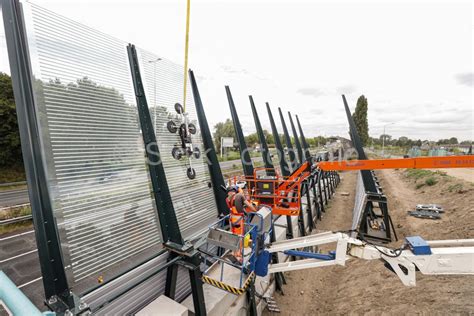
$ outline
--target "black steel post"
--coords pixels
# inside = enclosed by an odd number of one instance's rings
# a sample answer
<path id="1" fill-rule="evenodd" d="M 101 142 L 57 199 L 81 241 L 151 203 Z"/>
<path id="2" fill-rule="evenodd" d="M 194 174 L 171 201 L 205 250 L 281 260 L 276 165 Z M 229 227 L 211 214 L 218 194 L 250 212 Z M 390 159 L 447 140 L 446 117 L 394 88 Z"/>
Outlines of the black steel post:
<path id="1" fill-rule="evenodd" d="M 269 176 L 275 176 L 275 171 L 268 147 L 258 115 L 254 102 L 253 97 L 249 94 L 249 98 L 252 111 L 259 141 L 260 142 L 262 158 L 265 166 L 265 173 Z"/>
<path id="2" fill-rule="evenodd" d="M 271 110 L 268 102 L 267 101 L 266 106 L 271 126 L 273 136 L 275 143 L 275 148 L 277 149 L 277 153 L 279 158 L 279 162 L 282 176 L 286 177 L 290 175 L 290 170 L 285 158 L 284 151 L 280 138 Z"/>
<path id="3" fill-rule="evenodd" d="M 200 264 L 201 260 L 199 254 L 185 260 L 190 264 L 185 266 L 189 269 L 189 273 L 191 284 L 192 293 L 194 309 L 194 314 L 197 316 L 204 316 L 207 314 L 204 295 L 202 277 L 202 273 L 200 269 Z"/>
<path id="4" fill-rule="evenodd" d="M 315 206 L 317 217 L 318 220 L 321 220 L 321 209 L 319 201 L 319 197 L 317 191 L 316 185 L 317 177 L 317 173 L 313 174 L 312 174 L 311 178 L 312 184 L 311 186 L 313 194 L 313 202 Z"/>
<path id="5" fill-rule="evenodd" d="M 332 198 L 333 193 L 331 184 L 330 179 L 329 172 L 325 172 L 326 183 L 328 192 L 328 195 L 329 199 L 333 199 Z"/>
<path id="6" fill-rule="evenodd" d="M 166 296 L 174 300 L 175 298 L 176 289 L 177 281 L 178 265 L 174 264 L 167 268 L 167 273 L 165 287 L 165 296 Z M 170 254 L 168 261 L 169 261 L 173 260 L 176 256 L 176 254 Z"/>
<path id="7" fill-rule="evenodd" d="M 144 89 L 139 67 L 137 53 L 134 45 L 128 44 L 127 48 L 136 98 L 141 129 L 144 142 L 152 186 L 164 243 L 171 247 L 178 248 L 182 248 L 185 244 L 180 231 L 166 177 L 163 165 L 161 161 L 160 155 Z"/>
<path id="8" fill-rule="evenodd" d="M 365 190 L 369 199 L 366 204 L 359 229 L 359 236 L 377 239 L 381 238 L 377 236 L 368 234 L 369 228 L 367 224 L 368 218 L 371 215 L 382 218 L 385 228 L 385 241 L 391 241 L 391 220 L 386 202 L 386 198 L 380 190 L 379 190 L 372 170 L 360 170 Z M 367 157 L 363 149 L 362 143 L 346 100 L 345 96 L 342 95 L 346 115 L 349 123 L 351 140 L 358 153 L 358 159 L 366 161 Z M 383 201 L 378 203 L 381 215 L 375 215 L 372 206 L 372 201 L 369 200 L 372 199 Z"/>
<path id="9" fill-rule="evenodd" d="M 308 221 L 308 225 L 311 233 L 314 227 L 314 219 L 312 210 L 312 206 L 310 192 L 310 186 L 309 179 L 307 179 L 304 183 L 305 188 L 305 192 L 307 200 L 307 207 Z"/>
<path id="10" fill-rule="evenodd" d="M 350 136 L 353 144 L 358 154 L 358 159 L 362 160 L 366 160 L 367 158 L 362 146 L 362 143 L 359 136 L 346 99 L 344 95 L 342 95 L 343 102 L 350 129 Z M 370 170 L 360 170 L 363 179 L 365 190 L 367 191 L 376 193 L 377 191 L 375 182 L 372 177 Z"/>
<path id="11" fill-rule="evenodd" d="M 311 154 L 309 148 L 309 146 L 306 140 L 303 132 L 302 127 L 299 120 L 298 115 L 296 115 L 296 119 L 300 135 L 301 139 L 301 141 L 304 151 L 306 161 L 311 159 Z"/>
<path id="12" fill-rule="evenodd" d="M 327 184 L 326 177 L 326 173 L 324 170 L 322 173 L 322 181 L 324 190 L 325 202 L 326 206 L 328 203 L 328 201 L 329 197 Z"/>
<path id="13" fill-rule="evenodd" d="M 317 178 L 318 192 L 321 208 L 321 211 L 324 212 L 325 212 L 325 207 L 324 209 L 325 202 L 323 199 L 323 192 L 321 184 L 322 178 L 322 172 L 320 169 L 317 174 Z"/>
<path id="14" fill-rule="evenodd" d="M 278 108 L 279 113 L 282 126 L 284 134 L 286 144 L 289 157 L 289 164 L 291 168 L 291 172 L 297 169 L 297 165 L 298 165 L 296 156 L 291 142 L 291 138 L 288 131 L 281 109 L 282 108 Z"/>
<path id="15" fill-rule="evenodd" d="M 245 176 L 249 177 L 253 177 L 254 170 L 253 165 L 245 140 L 235 106 L 230 90 L 229 86 L 225 86 L 227 96 L 233 123 L 236 136 L 239 146 L 241 156 L 241 160 Z"/>
<path id="16" fill-rule="evenodd" d="M 290 123 L 292 130 L 296 148 L 297 148 L 299 165 L 303 164 L 305 159 L 304 156 L 300 141 L 299 140 L 297 132 L 295 126 L 293 122 L 292 117 L 290 112 L 288 112 Z"/>
<path id="17" fill-rule="evenodd" d="M 193 71 L 189 70 L 190 83 L 193 93 L 195 104 L 197 114 L 201 131 L 201 134 L 206 155 L 215 198 L 219 213 L 225 215 L 229 214 L 229 210 L 226 203 L 226 193 L 220 187 L 225 185 L 224 180 L 216 152 L 207 120 L 200 95 Z"/>
<path id="18" fill-rule="evenodd" d="M 10 68 L 18 120 L 23 158 L 28 186 L 28 191 L 32 214 L 39 259 L 47 306 L 58 314 L 70 313 L 77 314 L 86 309 L 87 305 L 81 303 L 79 297 L 70 291 L 65 269 L 57 226 L 49 191 L 47 172 L 45 168 L 45 160 L 40 143 L 39 121 L 36 111 L 32 73 L 22 7 L 19 1 L 13 0 L 3 0 L 1 3 Z"/>
<path id="19" fill-rule="evenodd" d="M 286 177 L 290 175 L 290 169 L 286 161 L 283 147 L 281 143 L 279 134 L 268 102 L 266 103 L 267 111 L 269 116 L 273 137 L 274 137 L 275 145 L 279 159 L 279 161 L 282 177 Z M 291 216 L 286 216 L 287 226 L 287 239 L 293 238 L 293 227 L 292 223 Z"/>
<path id="20" fill-rule="evenodd" d="M 247 315 L 252 316 L 256 316 L 258 315 L 257 310 L 256 297 L 255 282 L 255 278 L 253 278 L 250 284 L 247 289 L 246 293 L 247 303 Z"/>

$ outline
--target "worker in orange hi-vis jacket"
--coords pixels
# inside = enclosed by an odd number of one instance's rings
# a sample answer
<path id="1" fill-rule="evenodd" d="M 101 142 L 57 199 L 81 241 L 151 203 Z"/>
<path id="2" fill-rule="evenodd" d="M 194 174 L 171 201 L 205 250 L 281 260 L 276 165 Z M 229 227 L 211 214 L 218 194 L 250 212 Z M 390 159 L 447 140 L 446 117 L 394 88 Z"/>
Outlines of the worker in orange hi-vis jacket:
<path id="1" fill-rule="evenodd" d="M 245 224 L 246 216 L 248 212 L 256 212 L 255 208 L 246 198 L 241 188 L 237 186 L 231 186 L 227 188 L 227 197 L 226 201 L 228 206 L 230 210 L 230 224 L 231 232 L 238 235 L 243 236 L 245 235 Z M 233 255 L 238 261 L 242 262 L 242 245 L 240 245 L 240 249 L 234 252 Z"/>

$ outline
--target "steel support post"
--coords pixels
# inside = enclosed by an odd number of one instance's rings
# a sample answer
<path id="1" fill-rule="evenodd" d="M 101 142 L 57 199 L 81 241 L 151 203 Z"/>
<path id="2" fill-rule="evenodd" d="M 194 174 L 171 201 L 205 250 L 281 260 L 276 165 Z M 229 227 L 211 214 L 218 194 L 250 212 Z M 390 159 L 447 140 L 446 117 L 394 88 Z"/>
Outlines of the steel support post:
<path id="1" fill-rule="evenodd" d="M 298 224 L 300 232 L 300 236 L 306 236 L 306 232 L 304 224 L 304 213 L 303 206 L 300 202 L 300 211 L 298 217 Z"/>
<path id="2" fill-rule="evenodd" d="M 183 259 L 172 265 L 167 268 L 167 278 L 165 288 L 165 295 L 174 298 L 176 290 L 177 274 L 178 264 L 185 266 L 189 271 L 191 287 L 196 315 L 206 315 L 206 313 L 200 267 L 201 258 L 198 252 L 194 250 L 192 245 L 184 241 L 180 231 L 165 174 L 163 165 L 160 162 L 159 152 L 153 127 L 138 63 L 137 53 L 134 45 L 129 44 L 127 48 L 137 103 L 140 123 L 147 157 L 149 161 L 149 171 L 158 214 L 165 247 L 170 251 L 170 256 L 169 260 L 174 260 L 176 256 L 181 256 Z"/>
<path id="3" fill-rule="evenodd" d="M 282 293 L 283 293 L 283 284 L 286 283 L 283 273 L 277 272 L 279 273 L 275 273 L 274 278 L 275 276 L 276 289 Z M 272 253 L 272 263 L 279 263 L 278 256 L 278 254 L 276 253 Z M 272 243 L 276 241 L 276 238 L 274 229 L 272 229 L 271 232 L 270 236 L 270 240 Z"/>
<path id="4" fill-rule="evenodd" d="M 303 164 L 304 160 L 304 157 L 303 152 L 295 126 L 290 112 L 288 112 L 290 123 L 293 134 L 295 145 L 297 149 L 298 155 L 298 159 L 299 165 Z"/>
<path id="5" fill-rule="evenodd" d="M 290 162 L 291 170 L 292 173 L 296 168 L 297 170 L 297 165 L 298 165 L 296 156 L 291 142 L 291 138 L 289 134 L 287 126 L 282 113 L 281 108 L 278 108 L 280 118 L 283 130 L 289 158 Z"/>
<path id="6" fill-rule="evenodd" d="M 262 158 L 265 166 L 265 173 L 269 176 L 275 176 L 275 170 L 272 161 L 267 143 L 259 118 L 254 102 L 253 98 L 250 94 L 249 99 L 253 115 L 259 141 L 260 142 Z"/>
<path id="7" fill-rule="evenodd" d="M 282 177 L 286 177 L 290 175 L 290 170 L 285 158 L 285 155 L 283 147 L 281 143 L 279 134 L 275 124 L 271 110 L 268 101 L 266 104 L 268 114 L 275 143 L 275 148 L 276 146 Z M 292 225 L 291 216 L 286 216 L 287 224 L 287 232 L 286 236 L 288 240 L 293 238 L 293 227 Z"/>
<path id="8" fill-rule="evenodd" d="M 190 264 L 186 265 L 187 269 L 188 267 L 191 284 L 192 293 L 194 309 L 194 314 L 197 316 L 205 316 L 207 313 L 205 303 L 205 299 L 204 295 L 202 277 L 202 273 L 200 269 L 200 256 L 196 253 L 197 254 L 185 260 Z"/>
<path id="9" fill-rule="evenodd" d="M 178 266 L 177 264 L 173 264 L 167 268 L 166 282 L 165 285 L 165 292 L 164 294 L 171 299 L 175 299 L 176 288 L 177 282 Z M 169 259 L 168 257 L 168 261 L 172 260 L 172 258 L 176 257 L 176 254 L 171 253 Z"/>
<path id="10" fill-rule="evenodd" d="M 313 175 L 311 178 L 312 184 L 313 202 L 315 206 L 318 221 L 319 220 L 321 220 L 321 208 L 319 202 L 319 198 L 317 193 L 316 182 L 316 178 L 314 178 L 318 175 Z"/>
<path id="11" fill-rule="evenodd" d="M 200 95 L 193 71 L 189 70 L 190 83 L 192 88 L 195 104 L 201 132 L 201 136 L 203 140 L 203 144 L 206 155 L 214 194 L 219 214 L 227 215 L 230 213 L 226 203 L 226 193 L 220 188 L 225 185 L 223 176 L 217 156 L 209 127 Z"/>
<path id="12" fill-rule="evenodd" d="M 305 158 L 305 160 L 310 161 L 311 161 L 311 156 L 308 143 L 306 141 L 303 131 L 302 127 L 299 120 L 298 115 L 295 115 L 297 123 L 301 138 L 302 145 L 304 150 Z"/>
<path id="13" fill-rule="evenodd" d="M 257 310 L 256 297 L 255 282 L 255 278 L 253 278 L 249 286 L 248 286 L 246 294 L 247 298 L 247 315 L 252 316 L 256 316 L 258 315 Z"/>
<path id="14" fill-rule="evenodd" d="M 314 227 L 314 219 L 312 210 L 311 201 L 309 180 L 308 178 L 305 182 L 304 187 L 305 185 L 305 192 L 307 200 L 307 204 L 308 222 L 310 232 L 313 231 Z"/>
<path id="15" fill-rule="evenodd" d="M 58 314 L 70 313 L 75 315 L 88 309 L 87 305 L 82 303 L 77 295 L 71 292 L 66 275 L 57 226 L 49 191 L 47 172 L 45 168 L 45 159 L 40 143 L 40 136 L 38 116 L 36 112 L 32 73 L 22 6 L 18 0 L 2 0 L 1 5 L 12 81 L 16 106 L 23 158 L 27 180 L 29 197 L 31 207 L 36 240 L 47 306 Z"/>
<path id="16" fill-rule="evenodd" d="M 225 86 L 227 96 L 230 110 L 232 118 L 234 128 L 239 146 L 241 156 L 241 160 L 243 168 L 244 173 L 246 177 L 253 177 L 254 170 L 252 161 L 245 140 L 242 130 L 240 122 L 235 106 L 229 86 Z"/>
<path id="17" fill-rule="evenodd" d="M 329 201 L 330 197 L 329 192 L 328 194 L 328 190 L 327 181 L 326 172 L 323 171 L 322 174 L 322 180 L 324 189 L 325 203 L 327 205 Z"/>
<path id="18" fill-rule="evenodd" d="M 358 153 L 358 160 L 366 160 L 367 157 L 363 149 L 362 143 L 359 136 L 346 99 L 343 94 L 342 97 L 346 114 L 349 123 L 351 140 Z M 365 190 L 368 195 L 380 196 L 381 192 L 378 188 L 376 181 L 373 174 L 371 170 L 360 170 Z M 390 221 L 391 221 L 388 210 L 385 200 L 385 207 L 380 208 L 382 215 L 384 224 L 386 231 L 386 235 L 389 240 L 391 240 L 391 235 L 390 230 L 391 225 Z M 365 226 L 361 226 L 362 233 L 363 234 L 367 234 L 368 228 Z M 366 207 L 363 216 L 367 217 L 368 207 Z M 371 236 L 372 239 L 376 237 Z"/>
<path id="19" fill-rule="evenodd" d="M 320 169 L 317 174 L 317 180 L 316 180 L 318 187 L 318 194 L 320 202 L 321 207 L 321 211 L 324 212 L 325 212 L 325 207 L 324 209 L 325 202 L 323 196 L 324 193 L 323 192 L 321 184 L 322 178 L 322 172 Z"/>

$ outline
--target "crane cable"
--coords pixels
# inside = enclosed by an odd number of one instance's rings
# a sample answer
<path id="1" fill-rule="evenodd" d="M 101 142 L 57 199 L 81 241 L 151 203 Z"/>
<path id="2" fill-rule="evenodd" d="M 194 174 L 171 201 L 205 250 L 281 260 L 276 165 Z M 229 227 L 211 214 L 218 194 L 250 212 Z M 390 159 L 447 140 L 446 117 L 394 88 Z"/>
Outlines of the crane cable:
<path id="1" fill-rule="evenodd" d="M 188 65 L 188 57 L 189 39 L 189 35 L 190 15 L 190 0 L 187 0 L 187 4 L 186 25 L 185 46 L 185 50 L 184 71 L 184 77 L 183 98 L 183 111 L 186 112 L 186 101 L 187 89 L 187 85 L 188 69 L 187 71 Z"/>

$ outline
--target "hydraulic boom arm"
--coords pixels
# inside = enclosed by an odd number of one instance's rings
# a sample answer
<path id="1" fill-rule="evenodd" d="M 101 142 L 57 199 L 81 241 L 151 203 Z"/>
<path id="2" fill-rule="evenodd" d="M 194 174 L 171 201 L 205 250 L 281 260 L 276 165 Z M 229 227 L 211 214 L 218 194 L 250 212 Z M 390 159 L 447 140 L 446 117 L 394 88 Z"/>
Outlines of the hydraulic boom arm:
<path id="1" fill-rule="evenodd" d="M 272 273 L 335 265 L 344 265 L 349 258 L 358 258 L 366 260 L 378 259 L 385 261 L 406 286 L 416 286 L 416 273 L 418 269 L 422 274 L 435 275 L 474 274 L 474 239 L 425 241 L 420 237 L 407 237 L 404 247 L 394 250 L 381 246 L 372 245 L 343 233 L 337 232 L 325 232 L 318 234 L 270 243 L 265 250 L 271 253 L 281 252 L 285 254 L 301 258 L 300 260 L 271 264 L 268 268 L 268 272 Z M 327 254 L 296 250 L 313 246 L 320 246 L 327 244 L 336 244 L 335 250 Z"/>
<path id="2" fill-rule="evenodd" d="M 328 161 L 318 162 L 317 164 L 320 169 L 326 171 L 333 170 L 331 171 L 354 170 L 366 170 L 408 168 L 423 169 L 446 168 L 474 168 L 474 155 L 466 155 L 464 156 L 430 157 L 409 158 L 391 159 L 356 160 L 344 161 Z"/>

